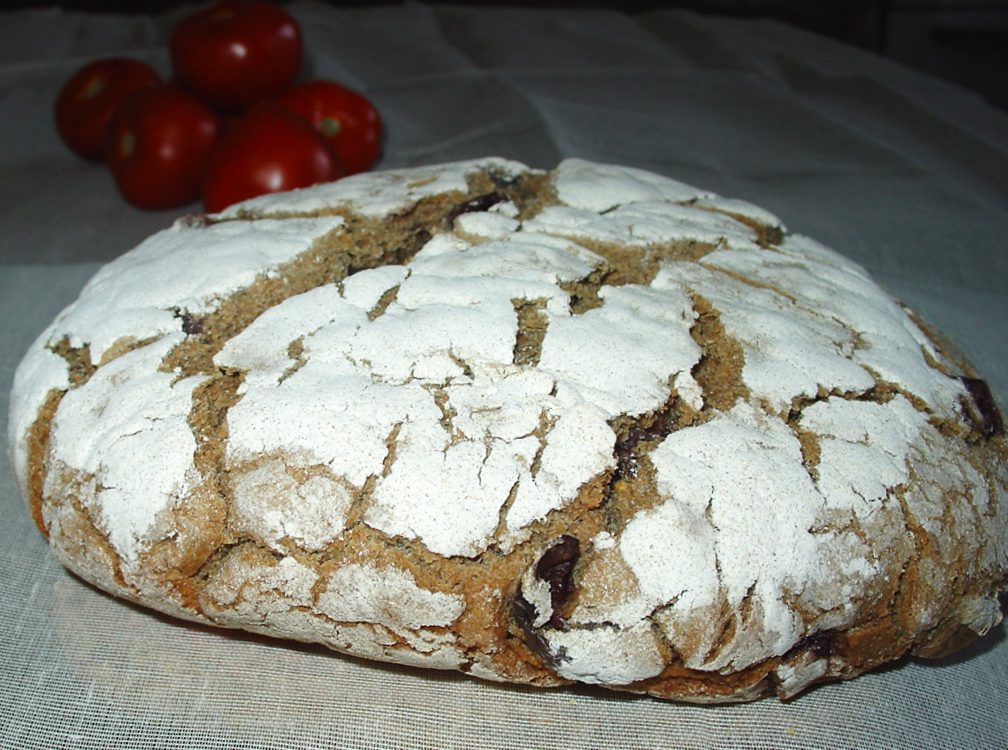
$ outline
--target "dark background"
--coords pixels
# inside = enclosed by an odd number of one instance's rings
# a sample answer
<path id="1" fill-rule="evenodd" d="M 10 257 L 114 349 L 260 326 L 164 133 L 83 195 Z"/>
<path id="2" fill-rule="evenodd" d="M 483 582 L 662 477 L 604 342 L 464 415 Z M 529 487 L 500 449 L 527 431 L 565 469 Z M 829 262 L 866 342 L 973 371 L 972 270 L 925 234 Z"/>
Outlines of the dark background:
<path id="1" fill-rule="evenodd" d="M 454 4 L 541 7 L 601 8 L 633 13 L 664 9 L 685 9 L 698 12 L 745 18 L 772 18 L 864 48 L 974 91 L 995 106 L 1008 111 L 1008 0 L 623 0 L 454 0 Z M 199 5 L 203 3 L 178 0 L 33 0 L 7 0 L 6 9 L 16 9 L 60 6 L 67 10 L 125 13 L 154 13 L 182 5 Z M 327 0 L 334 6 L 393 4 L 391 0 L 368 3 L 343 0 Z"/>

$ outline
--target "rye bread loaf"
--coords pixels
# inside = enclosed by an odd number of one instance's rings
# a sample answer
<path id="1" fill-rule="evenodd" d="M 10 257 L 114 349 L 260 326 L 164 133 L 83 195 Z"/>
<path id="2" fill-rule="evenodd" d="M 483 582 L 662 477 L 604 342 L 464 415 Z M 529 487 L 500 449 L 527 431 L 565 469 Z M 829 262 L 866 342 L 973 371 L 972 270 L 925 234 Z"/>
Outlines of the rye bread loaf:
<path id="1" fill-rule="evenodd" d="M 324 645 L 365 658 L 460 671 L 482 678 L 546 686 L 578 682 L 702 703 L 792 696 L 817 681 L 849 677 L 908 654 L 940 656 L 985 633 L 1001 619 L 997 596 L 1008 584 L 1008 469 L 1002 416 L 989 388 L 960 356 L 856 265 L 747 202 L 726 199 L 648 172 L 570 159 L 549 173 L 493 158 L 361 175 L 306 190 L 257 198 L 216 215 L 185 218 L 102 269 L 36 341 L 17 370 L 8 425 L 11 459 L 28 507 L 61 563 L 107 592 L 179 617 Z"/>

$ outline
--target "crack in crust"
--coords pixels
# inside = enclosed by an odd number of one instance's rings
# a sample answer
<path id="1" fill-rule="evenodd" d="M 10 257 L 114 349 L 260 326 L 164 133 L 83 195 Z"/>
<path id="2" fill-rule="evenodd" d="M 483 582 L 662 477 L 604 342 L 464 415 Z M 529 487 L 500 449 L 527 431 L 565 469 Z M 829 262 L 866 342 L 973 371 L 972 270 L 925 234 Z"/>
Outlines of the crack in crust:
<path id="1" fill-rule="evenodd" d="M 600 289 L 605 285 L 610 271 L 604 268 L 595 268 L 587 277 L 573 281 L 562 282 L 559 286 L 569 295 L 569 307 L 572 315 L 581 315 L 590 310 L 600 308 L 604 303 L 599 294 Z"/>
<path id="2" fill-rule="evenodd" d="M 368 320 L 373 321 L 385 314 L 388 308 L 397 298 L 400 287 L 400 284 L 392 287 L 382 294 L 378 301 L 372 309 L 368 311 Z"/>
<path id="3" fill-rule="evenodd" d="M 704 408 L 727 412 L 738 400 L 750 400 L 749 391 L 742 378 L 742 369 L 744 365 L 744 356 L 740 344 L 726 334 L 718 312 L 708 300 L 695 293 L 692 298 L 696 321 L 689 334 L 700 345 L 703 354 L 691 373 L 704 392 Z"/>
<path id="4" fill-rule="evenodd" d="M 538 365 L 548 325 L 548 319 L 545 313 L 546 300 L 541 298 L 533 300 L 513 299 L 512 303 L 517 317 L 518 327 L 512 360 L 514 365 L 534 367 Z"/>
<path id="5" fill-rule="evenodd" d="M 784 229 L 779 224 L 766 224 L 744 214 L 710 206 L 698 205 L 693 201 L 686 205 L 694 205 L 698 208 L 727 216 L 749 227 L 755 231 L 757 236 L 757 243 L 763 247 L 770 248 L 783 244 L 786 236 Z"/>
<path id="6" fill-rule="evenodd" d="M 674 431 L 700 423 L 710 417 L 710 406 L 697 410 L 686 402 L 674 388 L 675 374 L 669 380 L 669 397 L 660 409 L 634 417 L 622 415 L 609 421 L 617 437 L 614 452 L 617 463 L 613 481 L 631 480 L 638 476 L 642 458 Z M 711 403 L 705 399 L 705 405 Z"/>
<path id="7" fill-rule="evenodd" d="M 51 351 L 64 359 L 68 366 L 68 376 L 71 388 L 75 388 L 85 384 L 98 369 L 92 362 L 89 345 L 85 344 L 80 347 L 72 346 L 68 337 L 64 337 L 53 346 L 49 347 Z"/>
<path id="8" fill-rule="evenodd" d="M 35 421 L 32 425 L 28 437 L 28 457 L 27 480 L 28 506 L 36 526 L 45 537 L 49 539 L 49 529 L 43 514 L 43 492 L 48 471 L 46 457 L 53 418 L 66 391 L 52 388 L 47 395 Z"/>

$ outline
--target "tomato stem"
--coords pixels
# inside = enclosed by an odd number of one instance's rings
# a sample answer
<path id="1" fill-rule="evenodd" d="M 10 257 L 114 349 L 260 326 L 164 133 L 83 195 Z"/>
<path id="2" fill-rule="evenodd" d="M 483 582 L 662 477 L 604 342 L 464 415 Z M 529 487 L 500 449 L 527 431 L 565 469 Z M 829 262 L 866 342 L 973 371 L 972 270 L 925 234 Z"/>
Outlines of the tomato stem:
<path id="1" fill-rule="evenodd" d="M 320 127 L 323 134 L 327 137 L 332 137 L 338 134 L 342 128 L 341 122 L 336 117 L 324 117 L 320 123 Z"/>
<path id="2" fill-rule="evenodd" d="M 106 87 L 106 82 L 101 78 L 94 78 L 88 82 L 88 83 L 81 93 L 81 99 L 92 99 L 99 95 Z"/>
<path id="3" fill-rule="evenodd" d="M 136 147 L 136 135 L 131 131 L 122 134 L 119 142 L 121 155 L 125 158 L 131 157 Z"/>

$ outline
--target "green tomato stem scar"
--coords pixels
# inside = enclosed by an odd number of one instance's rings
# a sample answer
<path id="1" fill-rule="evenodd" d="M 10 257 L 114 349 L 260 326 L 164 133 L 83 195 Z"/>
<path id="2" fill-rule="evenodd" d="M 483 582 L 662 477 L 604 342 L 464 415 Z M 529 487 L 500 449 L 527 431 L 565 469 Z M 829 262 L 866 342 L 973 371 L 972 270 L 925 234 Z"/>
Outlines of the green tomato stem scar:
<path id="1" fill-rule="evenodd" d="M 321 130 L 326 137 L 332 137 L 338 134 L 342 128 L 341 122 L 336 117 L 324 117 L 320 123 Z"/>
<path id="2" fill-rule="evenodd" d="M 131 157 L 136 147 L 136 136 L 131 130 L 122 135 L 119 143 L 121 155 L 125 158 Z"/>
<path id="3" fill-rule="evenodd" d="M 87 83 L 81 94 L 81 99 L 92 99 L 99 95 L 106 87 L 106 82 L 100 78 L 94 78 Z"/>

